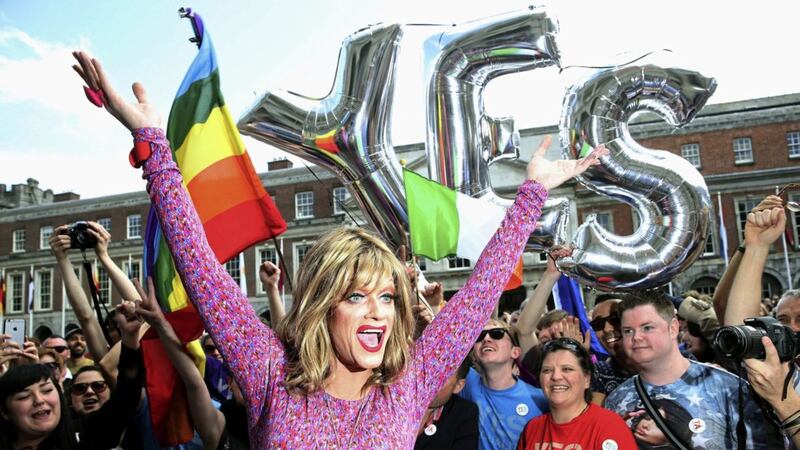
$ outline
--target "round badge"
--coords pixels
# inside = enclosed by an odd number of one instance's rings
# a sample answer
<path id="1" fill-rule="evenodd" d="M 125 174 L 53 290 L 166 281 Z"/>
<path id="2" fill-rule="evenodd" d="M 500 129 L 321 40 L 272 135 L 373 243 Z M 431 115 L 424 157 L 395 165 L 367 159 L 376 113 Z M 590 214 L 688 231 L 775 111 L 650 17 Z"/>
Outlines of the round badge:
<path id="1" fill-rule="evenodd" d="M 691 432 L 696 434 L 701 433 L 706 430 L 706 424 L 704 420 L 700 418 L 693 418 L 689 423 L 689 428 Z"/>
<path id="2" fill-rule="evenodd" d="M 618 445 L 615 440 L 609 439 L 607 439 L 602 442 L 602 450 L 618 450 Z"/>
<path id="3" fill-rule="evenodd" d="M 437 428 L 435 424 L 431 424 L 425 428 L 424 431 L 425 435 L 430 436 L 434 435 L 437 431 Z"/>
<path id="4" fill-rule="evenodd" d="M 522 403 L 516 406 L 516 413 L 521 416 L 523 416 L 527 415 L 529 411 L 529 407 L 526 404 Z"/>

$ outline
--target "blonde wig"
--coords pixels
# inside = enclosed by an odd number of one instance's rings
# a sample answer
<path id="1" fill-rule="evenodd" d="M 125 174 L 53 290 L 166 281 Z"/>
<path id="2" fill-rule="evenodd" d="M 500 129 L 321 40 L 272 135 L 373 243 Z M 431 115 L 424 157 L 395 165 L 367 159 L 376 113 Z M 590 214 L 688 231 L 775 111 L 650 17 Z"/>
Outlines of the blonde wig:
<path id="1" fill-rule="evenodd" d="M 294 301 L 285 318 L 277 325 L 276 330 L 287 350 L 287 370 L 285 384 L 288 391 L 294 394 L 306 394 L 322 389 L 330 373 L 331 364 L 336 357 L 330 336 L 329 321 L 336 306 L 349 293 L 358 288 L 374 286 L 381 278 L 392 277 L 395 287 L 395 318 L 393 328 L 388 338 L 382 366 L 375 369 L 364 388 L 374 385 L 387 386 L 397 379 L 406 367 L 414 326 L 411 304 L 413 296 L 404 266 L 386 245 L 377 237 L 360 228 L 339 228 L 328 233 L 315 243 L 306 255 L 295 280 L 293 296 Z"/>

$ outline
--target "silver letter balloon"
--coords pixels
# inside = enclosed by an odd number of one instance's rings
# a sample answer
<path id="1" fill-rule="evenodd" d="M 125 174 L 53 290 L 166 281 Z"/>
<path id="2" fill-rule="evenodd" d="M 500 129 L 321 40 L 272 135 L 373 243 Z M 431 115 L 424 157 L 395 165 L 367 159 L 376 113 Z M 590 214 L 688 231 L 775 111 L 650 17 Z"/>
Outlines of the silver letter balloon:
<path id="1" fill-rule="evenodd" d="M 267 92 L 237 124 L 241 132 L 323 167 L 336 174 L 349 189 L 370 221 L 381 235 L 396 247 L 406 242 L 405 233 L 408 223 L 401 169 L 390 139 L 390 118 L 398 50 L 402 34 L 400 24 L 370 26 L 346 38 L 341 47 L 334 84 L 328 96 L 322 99 L 313 99 L 285 91 Z"/>
<path id="2" fill-rule="evenodd" d="M 508 208 L 512 201 L 496 194 L 490 182 L 489 168 L 494 162 L 505 159 L 517 159 L 519 155 L 519 134 L 512 117 L 494 118 L 485 113 L 483 94 L 486 84 L 493 79 L 506 74 L 560 64 L 556 40 L 557 24 L 540 8 L 530 8 L 457 25 L 428 39 L 425 44 L 427 91 L 427 143 L 428 167 L 431 178 L 450 188 L 475 198 L 480 198 Z M 539 250 L 564 243 L 569 216 L 569 204 L 567 199 L 552 198 L 548 200 L 536 229 L 527 246 L 528 250 Z"/>
<path id="3" fill-rule="evenodd" d="M 565 158 L 580 158 L 597 145 L 604 144 L 611 154 L 602 158 L 602 164 L 591 169 L 578 178 L 580 182 L 593 192 L 630 204 L 639 218 L 639 226 L 631 236 L 619 236 L 604 229 L 594 220 L 588 220 L 579 227 L 573 239 L 576 249 L 571 258 L 561 261 L 560 268 L 581 282 L 601 290 L 620 290 L 653 288 L 665 284 L 695 261 L 703 251 L 710 219 L 710 197 L 703 176 L 683 158 L 669 152 L 644 148 L 629 135 L 628 122 L 634 114 L 644 111 L 654 112 L 675 128 L 690 122 L 714 92 L 717 82 L 694 72 L 672 68 L 666 69 L 648 65 L 626 67 L 599 72 L 583 83 L 572 87 L 565 97 L 560 129 Z"/>

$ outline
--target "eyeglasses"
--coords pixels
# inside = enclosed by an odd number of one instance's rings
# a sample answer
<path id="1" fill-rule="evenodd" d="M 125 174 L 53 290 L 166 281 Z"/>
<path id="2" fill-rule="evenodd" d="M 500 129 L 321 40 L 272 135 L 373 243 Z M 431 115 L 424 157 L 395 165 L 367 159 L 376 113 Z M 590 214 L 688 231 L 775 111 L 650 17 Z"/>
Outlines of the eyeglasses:
<path id="1" fill-rule="evenodd" d="M 498 340 L 502 339 L 504 335 L 508 333 L 507 329 L 501 328 L 494 328 L 490 329 L 482 330 L 477 339 L 476 343 L 482 342 L 485 338 L 487 334 L 494 340 Z"/>
<path id="2" fill-rule="evenodd" d="M 71 391 L 71 395 L 84 395 L 90 387 L 94 393 L 99 394 L 105 391 L 108 387 L 105 381 L 96 381 L 89 383 L 76 383 L 72 384 Z"/>
<path id="3" fill-rule="evenodd" d="M 53 350 L 57 353 L 61 353 L 67 350 L 69 348 L 66 346 L 52 346 L 46 348 Z"/>
<path id="4" fill-rule="evenodd" d="M 618 312 L 612 311 L 608 316 L 602 317 L 597 317 L 593 319 L 590 323 L 590 325 L 594 331 L 601 331 L 605 328 L 605 324 L 608 323 L 615 327 L 619 327 L 620 323 L 620 316 Z"/>
<path id="5" fill-rule="evenodd" d="M 56 362 L 49 362 L 47 363 L 43 363 L 43 365 L 44 365 L 50 369 L 51 371 L 55 371 L 60 369 L 60 367 L 58 363 Z"/>
<path id="6" fill-rule="evenodd" d="M 790 211 L 795 212 L 800 212 L 800 203 L 793 201 L 788 201 L 788 198 L 785 204 L 785 208 Z M 776 195 L 780 198 L 784 192 L 790 189 L 795 189 L 800 188 L 800 183 L 790 183 L 783 187 Z"/>

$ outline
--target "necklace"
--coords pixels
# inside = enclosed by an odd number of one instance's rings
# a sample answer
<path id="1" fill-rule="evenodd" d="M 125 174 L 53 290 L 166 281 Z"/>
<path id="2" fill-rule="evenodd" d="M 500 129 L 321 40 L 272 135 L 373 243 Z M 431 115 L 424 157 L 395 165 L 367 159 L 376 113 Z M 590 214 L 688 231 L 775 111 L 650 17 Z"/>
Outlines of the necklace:
<path id="1" fill-rule="evenodd" d="M 365 395 L 359 407 L 354 425 L 346 442 L 347 446 L 342 446 L 340 440 L 340 436 L 337 432 L 336 423 L 333 418 L 329 395 L 323 390 L 322 394 L 325 405 L 326 412 L 331 428 L 336 440 L 336 448 L 345 450 L 351 448 L 352 441 L 357 432 L 361 417 L 366 405 L 368 404 L 373 391 L 373 389 L 370 389 L 369 393 Z"/>

